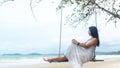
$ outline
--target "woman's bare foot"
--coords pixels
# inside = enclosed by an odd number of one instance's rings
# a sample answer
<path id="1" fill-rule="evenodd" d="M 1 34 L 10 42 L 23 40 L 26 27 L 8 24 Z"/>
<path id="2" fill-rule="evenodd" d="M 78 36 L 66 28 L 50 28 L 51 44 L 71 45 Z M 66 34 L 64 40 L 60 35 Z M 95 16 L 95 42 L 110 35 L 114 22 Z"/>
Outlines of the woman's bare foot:
<path id="1" fill-rule="evenodd" d="M 52 62 L 54 61 L 51 59 L 47 59 L 43 58 L 43 60 L 51 63 Z"/>
<path id="2" fill-rule="evenodd" d="M 52 62 L 62 62 L 67 61 L 69 60 L 65 57 L 67 56 L 62 56 L 64 57 L 59 57 L 47 59 L 43 58 L 43 60 L 51 63 Z"/>

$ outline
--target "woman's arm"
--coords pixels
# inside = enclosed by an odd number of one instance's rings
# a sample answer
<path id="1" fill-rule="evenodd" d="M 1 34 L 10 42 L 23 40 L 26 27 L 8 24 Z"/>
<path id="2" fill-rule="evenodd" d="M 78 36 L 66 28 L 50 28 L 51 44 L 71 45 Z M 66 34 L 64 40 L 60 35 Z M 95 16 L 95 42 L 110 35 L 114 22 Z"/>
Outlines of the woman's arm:
<path id="1" fill-rule="evenodd" d="M 96 38 L 92 38 L 87 44 L 85 43 L 80 43 L 78 41 L 74 39 L 73 38 L 72 43 L 77 45 L 78 43 L 80 44 L 77 46 L 80 46 L 86 48 L 90 48 L 92 46 L 96 46 L 97 44 L 97 39 Z"/>

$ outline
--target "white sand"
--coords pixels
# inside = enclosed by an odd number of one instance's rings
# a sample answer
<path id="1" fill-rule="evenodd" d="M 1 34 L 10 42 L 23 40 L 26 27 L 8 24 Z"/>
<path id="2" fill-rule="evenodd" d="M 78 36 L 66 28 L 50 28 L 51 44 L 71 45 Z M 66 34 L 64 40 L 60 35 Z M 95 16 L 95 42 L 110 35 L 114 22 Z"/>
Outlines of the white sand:
<path id="1" fill-rule="evenodd" d="M 66 62 L 62 62 L 58 63 L 24 63 L 26 64 L 20 63 L 0 63 L 0 68 L 72 68 L 72 65 L 70 63 Z M 108 61 L 103 61 L 91 62 L 85 63 L 82 68 L 120 68 L 120 59 L 115 59 L 117 60 L 108 60 L 110 61 L 106 60 Z"/>

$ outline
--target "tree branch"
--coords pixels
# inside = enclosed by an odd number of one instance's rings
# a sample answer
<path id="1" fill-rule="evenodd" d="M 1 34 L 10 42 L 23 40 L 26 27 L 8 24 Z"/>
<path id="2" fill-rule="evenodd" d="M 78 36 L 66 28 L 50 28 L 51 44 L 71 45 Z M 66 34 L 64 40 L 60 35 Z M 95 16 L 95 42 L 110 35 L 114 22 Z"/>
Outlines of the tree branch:
<path id="1" fill-rule="evenodd" d="M 3 0 L 1 1 L 0 2 L 0 6 L 6 2 L 11 1 L 15 1 L 13 0 Z"/>
<path id="2" fill-rule="evenodd" d="M 32 6 L 32 0 L 30 0 L 30 8 L 33 16 L 35 20 L 36 22 L 37 20 L 34 13 Z"/>
<path id="3" fill-rule="evenodd" d="M 112 15 L 113 17 L 118 18 L 120 19 L 120 15 L 116 13 L 116 14 L 110 11 L 109 11 L 106 9 L 102 7 L 97 4 L 95 4 L 98 8 Z"/>

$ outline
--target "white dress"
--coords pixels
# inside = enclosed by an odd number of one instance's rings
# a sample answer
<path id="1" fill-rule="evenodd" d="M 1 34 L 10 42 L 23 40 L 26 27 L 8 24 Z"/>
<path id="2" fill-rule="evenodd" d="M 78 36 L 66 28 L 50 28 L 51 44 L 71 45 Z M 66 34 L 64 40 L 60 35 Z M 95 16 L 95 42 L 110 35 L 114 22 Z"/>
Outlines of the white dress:
<path id="1" fill-rule="evenodd" d="M 65 55 L 70 63 L 72 63 L 74 68 L 81 68 L 82 64 L 89 61 L 94 57 L 94 53 L 95 47 L 93 46 L 89 48 L 87 48 L 87 49 L 80 46 L 74 45 L 76 44 L 71 44 L 68 48 L 66 54 Z"/>

